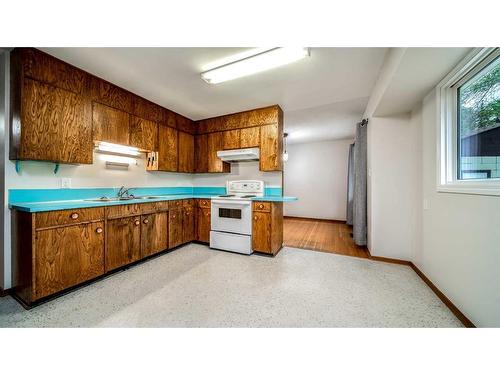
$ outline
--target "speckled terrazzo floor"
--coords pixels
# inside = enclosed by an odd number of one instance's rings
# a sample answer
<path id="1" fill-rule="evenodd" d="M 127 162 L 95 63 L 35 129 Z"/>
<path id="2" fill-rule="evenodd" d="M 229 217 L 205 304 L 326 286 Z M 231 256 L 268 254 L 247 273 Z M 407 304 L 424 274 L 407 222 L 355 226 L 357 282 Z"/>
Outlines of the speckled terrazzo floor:
<path id="1" fill-rule="evenodd" d="M 285 248 L 274 258 L 253 255 L 247 256 L 212 250 L 205 246 L 191 244 L 136 266 L 27 311 L 10 297 L 0 298 L 0 327 L 462 327 L 460 323 L 445 306 L 409 267 L 331 254 L 289 248 Z"/>

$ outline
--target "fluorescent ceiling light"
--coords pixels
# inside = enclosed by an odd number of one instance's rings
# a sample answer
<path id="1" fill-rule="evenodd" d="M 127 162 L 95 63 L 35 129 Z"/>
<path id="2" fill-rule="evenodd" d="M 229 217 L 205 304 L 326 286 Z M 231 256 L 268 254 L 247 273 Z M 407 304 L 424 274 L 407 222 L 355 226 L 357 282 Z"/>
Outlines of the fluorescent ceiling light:
<path id="1" fill-rule="evenodd" d="M 289 47 L 265 49 L 264 51 L 258 48 L 258 53 L 251 56 L 240 59 L 201 73 L 202 79 L 209 83 L 214 84 L 250 75 L 294 62 L 303 58 L 309 55 L 309 49 L 302 47 L 293 48 Z"/>
<path id="2" fill-rule="evenodd" d="M 116 144 L 105 142 L 98 142 L 97 144 L 96 151 L 102 153 L 117 155 L 122 155 L 133 156 L 135 157 L 140 156 L 140 152 L 138 148 L 134 147 Z"/>

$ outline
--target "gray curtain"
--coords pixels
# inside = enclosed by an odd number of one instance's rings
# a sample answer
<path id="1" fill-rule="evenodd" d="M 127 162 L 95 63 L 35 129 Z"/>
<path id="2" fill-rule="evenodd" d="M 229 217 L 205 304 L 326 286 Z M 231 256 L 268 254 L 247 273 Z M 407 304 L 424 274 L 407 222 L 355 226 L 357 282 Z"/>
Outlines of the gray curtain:
<path id="1" fill-rule="evenodd" d="M 353 214 L 353 238 L 356 245 L 363 246 L 367 245 L 367 128 L 368 120 L 363 120 L 362 122 L 358 123 L 356 129 L 354 153 L 354 191 Z"/>
<path id="2" fill-rule="evenodd" d="M 349 149 L 348 166 L 348 170 L 347 193 L 347 206 L 346 223 L 349 225 L 353 225 L 353 209 L 354 187 L 354 150 L 355 144 L 351 144 Z"/>

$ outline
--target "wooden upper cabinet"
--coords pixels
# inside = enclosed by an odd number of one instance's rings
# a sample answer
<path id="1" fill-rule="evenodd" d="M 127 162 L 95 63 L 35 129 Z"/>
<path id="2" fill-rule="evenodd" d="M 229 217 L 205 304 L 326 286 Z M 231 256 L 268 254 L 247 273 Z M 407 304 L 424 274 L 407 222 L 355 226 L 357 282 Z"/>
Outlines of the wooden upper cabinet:
<path id="1" fill-rule="evenodd" d="M 178 148 L 179 146 L 178 155 L 178 172 L 194 173 L 194 136 L 185 132 L 179 131 L 178 134 Z"/>
<path id="2" fill-rule="evenodd" d="M 131 113 L 138 117 L 152 121 L 159 122 L 165 122 L 166 110 L 160 106 L 141 97 L 134 95 L 132 101 L 132 109 Z"/>
<path id="3" fill-rule="evenodd" d="M 104 221 L 89 224 L 75 225 L 37 231 L 35 237 L 36 256 L 34 260 L 35 280 L 34 301 L 104 274 Z"/>
<path id="4" fill-rule="evenodd" d="M 178 130 L 163 125 L 159 125 L 158 132 L 158 171 L 167 171 L 178 172 Z"/>
<path id="5" fill-rule="evenodd" d="M 230 173 L 230 164 L 222 161 L 221 159 L 217 157 L 217 151 L 223 150 L 223 132 L 215 132 L 207 134 L 207 143 L 208 165 L 208 172 L 213 173 Z"/>
<path id="6" fill-rule="evenodd" d="M 240 129 L 235 129 L 237 130 L 224 131 L 223 134 L 223 148 L 224 150 L 235 149 L 239 149 L 240 147 Z"/>
<path id="7" fill-rule="evenodd" d="M 195 135 L 195 152 L 194 173 L 204 173 L 208 172 L 208 137 L 207 134 Z"/>
<path id="8" fill-rule="evenodd" d="M 22 48 L 13 50 L 13 55 L 15 59 L 20 58 L 22 61 L 22 69 L 25 77 L 29 77 L 41 82 L 49 84 L 58 88 L 82 95 L 86 93 L 88 86 L 89 74 L 56 58 L 41 51 L 31 48 Z"/>
<path id="9" fill-rule="evenodd" d="M 240 130 L 240 147 L 243 148 L 259 147 L 260 145 L 260 127 L 252 127 L 248 128 L 245 128 Z"/>
<path id="10" fill-rule="evenodd" d="M 140 118 L 135 116 L 130 116 L 130 125 L 129 129 L 130 133 L 130 145 L 146 151 L 153 151 L 157 150 L 158 132 L 158 123 Z"/>
<path id="11" fill-rule="evenodd" d="M 92 101 L 104 104 L 110 107 L 115 108 L 128 113 L 132 113 L 132 102 L 133 94 L 119 87 L 92 75 L 90 78 L 90 96 Z"/>
<path id="12" fill-rule="evenodd" d="M 129 114 L 125 112 L 97 103 L 93 103 L 92 108 L 93 140 L 96 141 L 103 141 L 117 144 L 128 145 L 129 143 Z"/>
<path id="13" fill-rule="evenodd" d="M 41 160 L 62 163 L 72 163 L 91 164 L 93 155 L 91 109 L 90 101 L 81 96 L 69 91 L 34 80 L 25 77 L 23 81 L 22 96 L 16 96 L 16 104 L 13 109 L 13 121 L 11 131 L 11 150 L 10 155 L 11 159 L 26 160 Z"/>
<path id="14" fill-rule="evenodd" d="M 282 146 L 283 142 L 282 135 L 282 128 L 277 124 L 273 124 L 260 127 L 261 138 L 260 145 L 260 171 L 281 171 L 283 166 L 282 153 Z"/>

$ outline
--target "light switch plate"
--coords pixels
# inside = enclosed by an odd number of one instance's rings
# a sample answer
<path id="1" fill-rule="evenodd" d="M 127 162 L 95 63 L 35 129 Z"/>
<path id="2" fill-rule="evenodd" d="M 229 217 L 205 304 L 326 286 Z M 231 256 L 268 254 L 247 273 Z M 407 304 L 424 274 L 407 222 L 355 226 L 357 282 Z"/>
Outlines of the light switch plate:
<path id="1" fill-rule="evenodd" d="M 71 188 L 71 178 L 61 178 L 61 188 Z"/>

